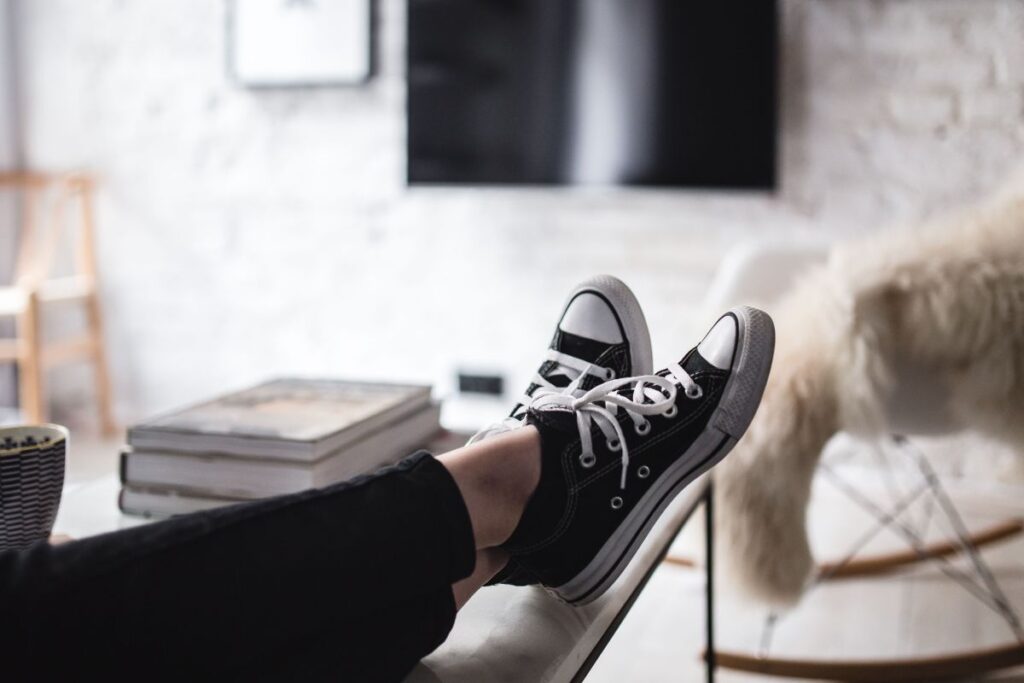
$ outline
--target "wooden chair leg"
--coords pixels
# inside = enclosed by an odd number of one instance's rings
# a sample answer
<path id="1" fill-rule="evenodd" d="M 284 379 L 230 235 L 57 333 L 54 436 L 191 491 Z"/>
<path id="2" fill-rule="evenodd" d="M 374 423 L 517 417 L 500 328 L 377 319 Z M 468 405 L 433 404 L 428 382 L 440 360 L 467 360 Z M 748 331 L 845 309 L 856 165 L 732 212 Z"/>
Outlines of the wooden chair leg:
<path id="1" fill-rule="evenodd" d="M 35 293 L 30 291 L 25 309 L 18 319 L 18 334 L 22 347 L 18 363 L 19 371 L 19 401 L 25 422 L 37 424 L 46 422 L 46 408 L 43 396 L 43 371 L 41 353 L 39 302 Z"/>
<path id="2" fill-rule="evenodd" d="M 112 400 L 109 372 L 107 363 L 101 311 L 98 297 L 95 292 L 86 301 L 87 316 L 92 350 L 92 360 L 94 372 L 97 404 L 102 433 L 106 436 L 113 436 L 117 430 L 117 425 L 113 415 Z"/>
<path id="3" fill-rule="evenodd" d="M 101 308 L 97 291 L 99 279 L 95 251 L 95 231 L 93 197 L 94 188 L 91 180 L 85 177 L 79 177 L 73 183 L 73 190 L 77 195 L 82 230 L 78 250 L 79 270 L 91 280 L 93 289 L 85 303 L 95 378 L 96 397 L 102 433 L 107 436 L 113 436 L 118 429 L 113 415 L 111 387 L 105 347 Z"/>

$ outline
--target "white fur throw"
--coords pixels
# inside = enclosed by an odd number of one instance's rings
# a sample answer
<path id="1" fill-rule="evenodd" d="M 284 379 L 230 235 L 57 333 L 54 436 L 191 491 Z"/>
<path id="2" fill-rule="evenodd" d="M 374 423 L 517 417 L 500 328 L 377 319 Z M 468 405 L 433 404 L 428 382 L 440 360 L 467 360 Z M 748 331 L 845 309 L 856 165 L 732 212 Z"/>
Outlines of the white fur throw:
<path id="1" fill-rule="evenodd" d="M 716 471 L 719 534 L 732 584 L 752 597 L 776 605 L 787 606 L 799 599 L 814 566 L 804 523 L 811 482 L 824 443 L 839 430 L 876 436 L 890 431 L 888 407 L 892 404 L 902 364 L 910 360 L 939 386 L 952 421 L 1024 448 L 1024 190 L 1019 189 L 953 219 L 905 231 L 884 233 L 834 250 L 827 264 L 802 279 L 774 312 L 778 336 L 776 356 L 764 400 L 744 440 Z"/>

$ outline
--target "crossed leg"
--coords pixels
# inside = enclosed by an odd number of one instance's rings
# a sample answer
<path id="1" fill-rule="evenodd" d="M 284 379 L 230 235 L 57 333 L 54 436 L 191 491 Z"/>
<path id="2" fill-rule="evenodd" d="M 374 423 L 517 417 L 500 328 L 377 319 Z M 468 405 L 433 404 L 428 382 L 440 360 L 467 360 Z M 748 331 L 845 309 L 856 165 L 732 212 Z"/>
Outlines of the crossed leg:
<path id="1" fill-rule="evenodd" d="M 457 607 L 461 608 L 470 597 L 499 571 L 508 562 L 508 555 L 497 546 L 509 538 L 519 521 L 529 499 L 539 482 L 541 468 L 539 432 L 534 427 L 528 426 L 472 445 L 460 448 L 438 457 L 439 462 L 446 467 L 460 490 L 472 523 L 476 548 L 476 565 L 470 576 L 452 585 Z"/>

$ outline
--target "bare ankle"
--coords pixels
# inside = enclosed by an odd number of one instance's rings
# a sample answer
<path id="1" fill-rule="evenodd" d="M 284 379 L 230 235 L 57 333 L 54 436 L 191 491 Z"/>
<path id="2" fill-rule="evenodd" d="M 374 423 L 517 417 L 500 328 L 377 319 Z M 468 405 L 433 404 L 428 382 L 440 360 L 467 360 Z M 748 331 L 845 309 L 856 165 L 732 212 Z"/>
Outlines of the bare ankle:
<path id="1" fill-rule="evenodd" d="M 439 461 L 449 470 L 459 487 L 471 519 L 477 548 L 481 549 L 500 545 L 510 536 L 517 526 L 522 514 L 540 479 L 540 440 L 538 431 L 532 427 L 524 427 L 479 443 L 455 450 L 440 457 Z"/>

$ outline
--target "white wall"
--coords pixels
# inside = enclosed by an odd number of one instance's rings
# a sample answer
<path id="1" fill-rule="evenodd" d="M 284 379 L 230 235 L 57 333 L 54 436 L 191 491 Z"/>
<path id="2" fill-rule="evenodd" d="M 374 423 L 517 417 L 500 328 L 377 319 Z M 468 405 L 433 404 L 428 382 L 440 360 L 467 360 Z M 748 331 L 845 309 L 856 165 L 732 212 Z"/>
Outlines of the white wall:
<path id="1" fill-rule="evenodd" d="M 16 167 L 20 162 L 16 97 L 15 63 L 16 51 L 11 0 L 0 0 L 0 168 L 10 169 Z M 0 287 L 11 282 L 16 243 L 17 207 L 14 197 L 4 193 L 0 198 Z M 12 363 L 0 364 L 0 422 L 4 421 L 16 401 L 15 374 Z M 0 337 L 11 337 L 15 331 L 13 320 L 0 318 Z"/>
<path id="2" fill-rule="evenodd" d="M 251 91 L 235 87 L 224 72 L 224 3 L 207 0 L 22 0 L 20 8 L 27 158 L 37 168 L 91 167 L 102 180 L 100 253 L 117 398 L 126 419 L 273 373 L 292 372 L 446 380 L 457 360 L 529 370 L 546 340 L 563 294 L 572 283 L 596 271 L 615 272 L 632 284 L 648 310 L 658 360 L 672 357 L 690 343 L 691 313 L 721 253 L 740 239 L 812 232 L 841 235 L 906 220 L 976 196 L 1001 178 L 1023 149 L 1024 5 L 1017 0 L 784 0 L 781 159 L 781 188 L 775 196 L 646 191 L 406 190 L 403 185 L 403 1 L 382 0 L 382 75 L 367 89 Z"/>

